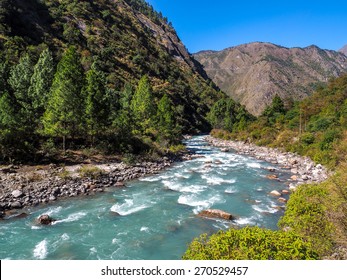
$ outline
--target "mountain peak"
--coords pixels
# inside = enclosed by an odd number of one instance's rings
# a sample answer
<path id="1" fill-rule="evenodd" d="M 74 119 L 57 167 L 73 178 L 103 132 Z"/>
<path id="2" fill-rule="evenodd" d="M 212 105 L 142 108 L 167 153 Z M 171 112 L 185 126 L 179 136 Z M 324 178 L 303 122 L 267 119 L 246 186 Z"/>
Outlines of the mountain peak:
<path id="1" fill-rule="evenodd" d="M 271 104 L 272 99 L 275 95 L 279 95 L 283 100 L 290 99 L 299 100 L 309 95 L 312 91 L 316 84 L 328 81 L 329 78 L 338 76 L 347 70 L 347 58 L 342 54 L 334 51 L 324 50 L 314 45 L 309 46 L 305 48 L 287 48 L 270 43 L 254 42 L 225 49 L 219 52 L 200 52 L 193 56 L 203 65 L 205 70 L 211 79 L 225 92 L 237 101 L 246 106 L 247 110 L 256 116 L 261 114 L 267 105 Z"/>
<path id="2" fill-rule="evenodd" d="M 340 49 L 339 52 L 342 53 L 347 56 L 347 45 L 346 45 Z"/>

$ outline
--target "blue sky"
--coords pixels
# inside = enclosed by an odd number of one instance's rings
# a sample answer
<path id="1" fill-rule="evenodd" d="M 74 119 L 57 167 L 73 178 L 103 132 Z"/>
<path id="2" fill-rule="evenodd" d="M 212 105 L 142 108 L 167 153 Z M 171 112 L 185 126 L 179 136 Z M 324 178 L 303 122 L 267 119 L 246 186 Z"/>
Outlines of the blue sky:
<path id="1" fill-rule="evenodd" d="M 225 48 L 255 41 L 270 42 L 287 47 L 305 47 L 313 44 L 325 49 L 338 50 L 347 44 L 347 0 L 314 1 L 310 0 L 280 0 L 276 1 L 226 0 L 147 0 L 157 11 L 161 11 L 173 24 L 179 36 L 191 53 L 203 50 L 220 50 Z"/>

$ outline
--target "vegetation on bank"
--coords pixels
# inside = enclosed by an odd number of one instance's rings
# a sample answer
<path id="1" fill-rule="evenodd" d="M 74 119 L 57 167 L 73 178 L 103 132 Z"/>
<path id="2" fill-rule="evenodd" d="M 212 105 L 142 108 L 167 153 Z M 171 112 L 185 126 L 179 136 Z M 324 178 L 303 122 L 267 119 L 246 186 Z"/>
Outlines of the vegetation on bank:
<path id="1" fill-rule="evenodd" d="M 212 131 L 213 136 L 229 140 L 235 140 L 252 141 L 259 145 L 266 145 L 272 147 L 278 147 L 310 157 L 316 161 L 327 165 L 335 173 L 327 180 L 319 184 L 302 185 L 290 196 L 284 216 L 279 221 L 279 230 L 271 231 L 254 227 L 237 230 L 233 229 L 215 234 L 210 237 L 203 235 L 192 242 L 183 258 L 188 259 L 314 259 L 330 258 L 334 253 L 334 258 L 346 259 L 346 255 L 340 248 L 347 248 L 347 167 L 346 163 L 347 149 L 347 74 L 330 81 L 326 86 L 319 87 L 314 94 L 301 102 L 282 101 L 279 97 L 275 97 L 272 103 L 258 119 L 248 121 L 245 127 L 233 126 L 230 130 L 228 122 L 221 123 L 221 127 Z"/>

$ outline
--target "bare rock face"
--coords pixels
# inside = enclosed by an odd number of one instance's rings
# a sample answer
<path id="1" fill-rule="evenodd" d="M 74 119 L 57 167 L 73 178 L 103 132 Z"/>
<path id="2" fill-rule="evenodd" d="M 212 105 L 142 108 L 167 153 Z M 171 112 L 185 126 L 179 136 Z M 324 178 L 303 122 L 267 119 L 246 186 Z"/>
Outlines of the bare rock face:
<path id="1" fill-rule="evenodd" d="M 49 215 L 43 214 L 45 215 L 41 215 L 37 220 L 37 223 L 43 225 L 50 225 L 56 220 L 52 219 Z"/>
<path id="2" fill-rule="evenodd" d="M 271 104 L 273 98 L 277 93 L 284 101 L 287 97 L 296 100 L 300 100 L 308 96 L 312 91 L 312 85 L 319 82 L 326 82 L 331 77 L 336 77 L 347 70 L 347 57 L 343 53 L 347 54 L 347 47 L 339 52 L 321 49 L 316 46 L 311 46 L 304 48 L 287 48 L 272 44 L 256 42 L 225 49 L 217 52 L 213 51 L 204 51 L 194 54 L 194 58 L 198 60 L 204 67 L 204 69 L 208 75 L 220 88 L 234 99 L 246 107 L 247 110 L 254 115 L 259 116 L 267 106 Z"/>
<path id="3" fill-rule="evenodd" d="M 338 51 L 340 52 L 341 53 L 342 53 L 347 56 L 347 45 L 346 45 Z"/>
<path id="4" fill-rule="evenodd" d="M 232 220 L 233 218 L 232 214 L 226 212 L 221 210 L 215 209 L 206 209 L 208 210 L 204 210 L 199 213 L 198 216 L 202 217 L 211 218 L 215 218 L 228 220 Z"/>

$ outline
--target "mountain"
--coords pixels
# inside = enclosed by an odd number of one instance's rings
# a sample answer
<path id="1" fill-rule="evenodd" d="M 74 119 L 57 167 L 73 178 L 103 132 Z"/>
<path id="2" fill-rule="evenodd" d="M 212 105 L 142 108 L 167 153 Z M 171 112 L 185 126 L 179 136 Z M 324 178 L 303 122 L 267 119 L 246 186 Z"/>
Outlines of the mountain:
<path id="1" fill-rule="evenodd" d="M 339 52 L 345 54 L 347 57 L 347 45 L 344 46 L 344 47 L 339 50 Z"/>
<path id="2" fill-rule="evenodd" d="M 166 92 L 176 106 L 178 119 L 186 131 L 193 130 L 206 130 L 209 126 L 205 118 L 209 108 L 219 96 L 215 86 L 211 82 L 202 68 L 189 53 L 178 37 L 173 27 L 162 14 L 157 12 L 143 0 L 113 0 L 91 1 L 39 0 L 0 0 L 0 59 L 12 63 L 18 62 L 20 55 L 28 51 L 34 58 L 38 57 L 40 51 L 47 45 L 54 53 L 54 57 L 57 62 L 66 48 L 71 45 L 76 46 L 82 58 L 83 67 L 87 71 L 96 58 L 102 70 L 107 76 L 108 87 L 117 91 L 121 91 L 125 84 L 129 83 L 135 86 L 143 75 L 148 75 L 155 92 L 161 97 Z"/>
<path id="3" fill-rule="evenodd" d="M 268 43 L 264 43 L 256 42 L 225 49 L 221 51 L 202 51 L 193 55 L 203 66 L 209 77 L 225 92 L 234 99 L 244 105 L 249 112 L 257 116 L 262 113 L 266 106 L 270 105 L 274 96 L 278 95 L 285 101 L 291 99 L 300 100 L 307 96 L 322 82 L 326 82 L 332 77 L 336 77 L 347 70 L 347 58 L 344 54 L 333 51 L 323 50 L 314 45 L 304 48 L 287 48 Z"/>

